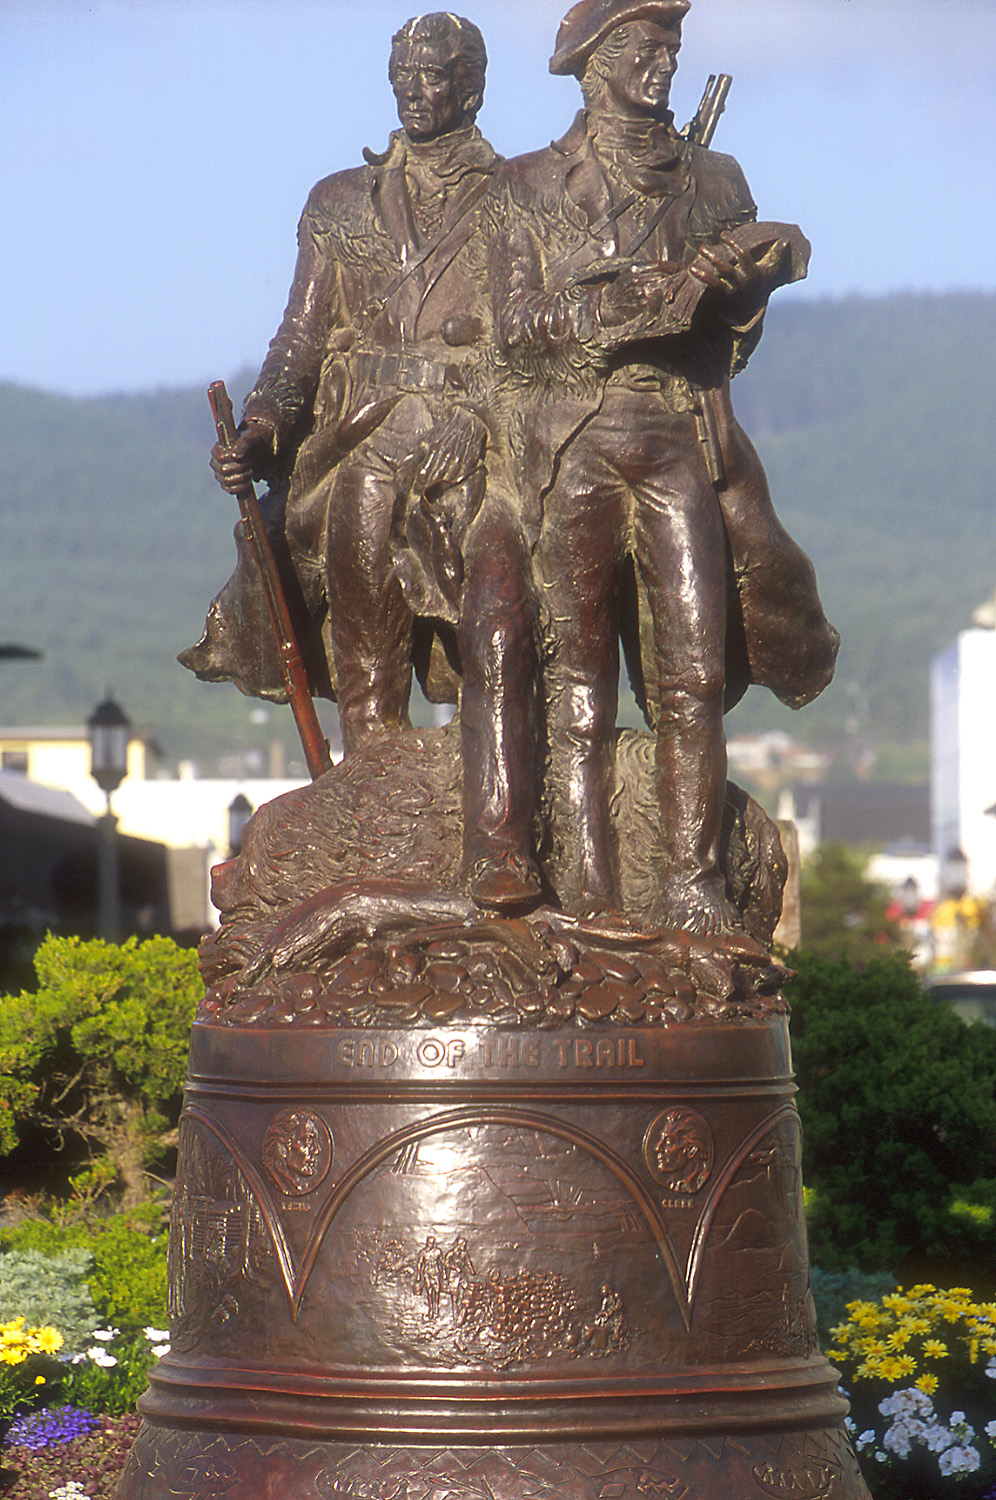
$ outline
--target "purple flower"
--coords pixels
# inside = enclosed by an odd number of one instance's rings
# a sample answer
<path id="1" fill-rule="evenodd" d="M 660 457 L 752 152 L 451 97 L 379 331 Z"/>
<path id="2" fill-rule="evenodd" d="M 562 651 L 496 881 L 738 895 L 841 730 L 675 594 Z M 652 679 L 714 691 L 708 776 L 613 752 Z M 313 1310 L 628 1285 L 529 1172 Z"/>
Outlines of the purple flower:
<path id="1" fill-rule="evenodd" d="M 19 1418 L 10 1426 L 5 1444 L 12 1447 L 21 1447 L 31 1451 L 39 1451 L 55 1444 L 66 1444 L 81 1436 L 86 1436 L 100 1426 L 99 1420 L 85 1409 L 71 1406 L 64 1406 L 45 1409 Z"/>

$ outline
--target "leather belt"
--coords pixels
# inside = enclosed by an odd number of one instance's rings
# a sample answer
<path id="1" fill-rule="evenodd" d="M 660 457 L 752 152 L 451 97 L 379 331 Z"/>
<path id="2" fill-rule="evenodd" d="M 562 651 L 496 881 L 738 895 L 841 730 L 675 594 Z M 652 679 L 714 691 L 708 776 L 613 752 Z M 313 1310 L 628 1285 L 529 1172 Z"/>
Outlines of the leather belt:
<path id="1" fill-rule="evenodd" d="M 350 364 L 353 377 L 369 385 L 393 387 L 400 390 L 439 390 L 448 385 L 460 386 L 458 367 L 434 362 L 417 355 L 385 352 L 371 352 L 361 351 L 352 357 Z"/>

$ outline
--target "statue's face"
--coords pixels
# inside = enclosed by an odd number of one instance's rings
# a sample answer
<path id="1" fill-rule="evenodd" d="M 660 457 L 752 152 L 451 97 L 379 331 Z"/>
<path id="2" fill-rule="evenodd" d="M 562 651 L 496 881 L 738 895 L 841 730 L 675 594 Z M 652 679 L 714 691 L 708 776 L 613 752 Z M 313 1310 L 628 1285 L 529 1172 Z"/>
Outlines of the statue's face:
<path id="1" fill-rule="evenodd" d="M 681 46 L 680 27 L 663 25 L 647 20 L 639 20 L 629 24 L 625 44 L 608 81 L 610 95 L 629 112 L 658 113 L 668 106 L 671 82 L 677 67 L 677 56 Z"/>
<path id="2" fill-rule="evenodd" d="M 467 118 L 465 104 L 457 89 L 455 63 L 446 44 L 414 41 L 400 43 L 391 55 L 390 79 L 396 97 L 400 122 L 410 138 L 417 141 L 428 141 L 461 127 Z"/>

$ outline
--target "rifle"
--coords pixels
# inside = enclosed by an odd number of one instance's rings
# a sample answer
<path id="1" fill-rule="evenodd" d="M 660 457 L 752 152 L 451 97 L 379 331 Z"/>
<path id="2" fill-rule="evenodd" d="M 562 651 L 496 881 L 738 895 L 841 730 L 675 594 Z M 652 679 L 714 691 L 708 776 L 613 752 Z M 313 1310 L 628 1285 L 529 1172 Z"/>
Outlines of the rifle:
<path id="1" fill-rule="evenodd" d="M 277 565 L 252 480 L 236 496 L 241 514 L 243 529 L 256 563 L 280 655 L 283 677 L 302 743 L 308 768 L 314 781 L 332 766 L 328 742 L 318 720 Z M 237 439 L 233 408 L 224 381 L 216 381 L 209 387 L 208 396 L 219 440 L 223 447 L 232 448 Z"/>
<path id="2" fill-rule="evenodd" d="M 732 76 L 727 74 L 710 75 L 704 92 L 694 118 L 682 133 L 690 144 L 709 147 L 713 138 L 721 116 L 724 110 L 732 82 Z"/>

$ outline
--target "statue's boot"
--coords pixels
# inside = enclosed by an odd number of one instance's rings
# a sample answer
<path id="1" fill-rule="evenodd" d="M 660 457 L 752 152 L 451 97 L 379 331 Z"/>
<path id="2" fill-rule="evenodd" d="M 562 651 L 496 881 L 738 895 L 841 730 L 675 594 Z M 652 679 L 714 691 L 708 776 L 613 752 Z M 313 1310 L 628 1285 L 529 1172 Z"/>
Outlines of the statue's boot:
<path id="1" fill-rule="evenodd" d="M 458 639 L 463 674 L 460 703 L 463 774 L 463 879 L 471 898 L 481 907 L 507 911 L 531 909 L 542 899 L 542 876 L 533 852 L 533 833 L 538 801 L 537 619 L 525 548 L 509 516 L 499 508 L 481 517 L 467 542 Z"/>
<path id="2" fill-rule="evenodd" d="M 663 695 L 657 732 L 656 771 L 662 841 L 662 882 L 655 918 L 663 925 L 687 929 L 707 936 L 742 929 L 742 918 L 728 896 L 725 877 L 720 865 L 720 845 L 726 789 L 727 760 L 721 695 L 705 701 L 683 691 L 673 690 Z"/>

